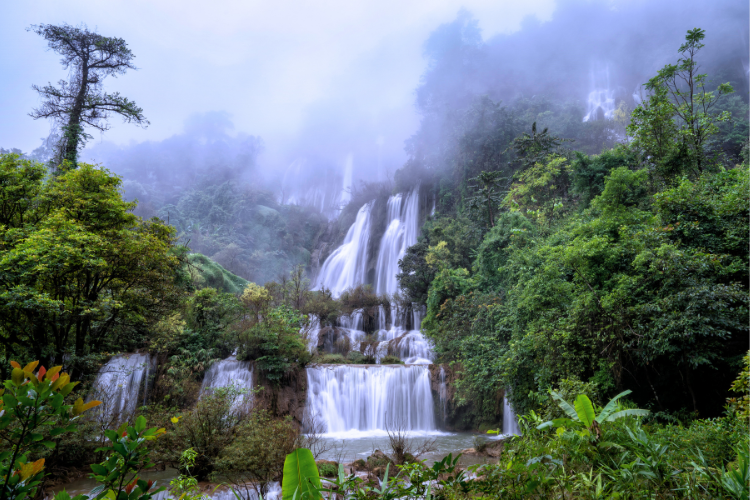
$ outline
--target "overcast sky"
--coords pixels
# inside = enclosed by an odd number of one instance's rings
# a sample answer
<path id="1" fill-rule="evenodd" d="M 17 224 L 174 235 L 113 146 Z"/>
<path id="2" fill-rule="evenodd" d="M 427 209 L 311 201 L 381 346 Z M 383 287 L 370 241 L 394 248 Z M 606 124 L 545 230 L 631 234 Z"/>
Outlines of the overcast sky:
<path id="1" fill-rule="evenodd" d="M 269 155 L 311 122 L 310 115 L 318 121 L 322 110 L 331 109 L 331 120 L 371 121 L 381 142 L 401 148 L 405 138 L 415 131 L 418 122 L 413 110 L 414 90 L 425 67 L 421 44 L 438 25 L 453 20 L 462 6 L 478 18 L 484 38 L 517 30 L 526 16 L 549 20 L 554 7 L 554 0 L 452 0 L 260 1 L 130 0 L 35 0 L 31 2 L 4 2 L 0 20 L 0 87 L 0 146 L 32 151 L 49 132 L 49 122 L 30 119 L 27 113 L 40 102 L 30 85 L 54 82 L 66 76 L 55 53 L 49 51 L 43 39 L 25 28 L 38 23 L 86 25 L 104 35 L 125 38 L 136 57 L 137 70 L 104 82 L 107 91 L 119 91 L 142 107 L 151 124 L 146 130 L 111 119 L 112 129 L 104 134 L 104 140 L 126 145 L 129 141 L 161 140 L 180 132 L 186 119 L 192 114 L 218 110 L 229 112 L 236 130 L 263 137 Z M 346 125 L 331 123 L 332 129 Z"/>

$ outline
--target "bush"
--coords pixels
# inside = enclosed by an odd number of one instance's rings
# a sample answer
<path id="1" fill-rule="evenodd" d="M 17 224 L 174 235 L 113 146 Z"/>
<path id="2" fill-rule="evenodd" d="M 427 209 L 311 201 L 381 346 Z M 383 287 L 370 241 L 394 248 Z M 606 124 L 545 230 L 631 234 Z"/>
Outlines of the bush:
<path id="1" fill-rule="evenodd" d="M 325 354 L 316 359 L 316 362 L 322 364 L 348 364 L 352 362 L 340 354 Z"/>
<path id="2" fill-rule="evenodd" d="M 256 360 L 256 367 L 272 382 L 278 384 L 282 378 L 298 368 L 304 367 L 311 359 L 312 355 L 308 352 L 307 347 L 300 333 L 300 329 L 306 319 L 297 311 L 285 305 L 281 305 L 266 311 L 263 321 L 252 326 L 239 334 L 240 345 L 238 359 L 247 360 Z"/>
<path id="3" fill-rule="evenodd" d="M 326 462 L 318 464 L 318 468 L 320 476 L 329 477 L 336 477 L 338 473 L 338 468 L 336 464 Z"/>
<path id="4" fill-rule="evenodd" d="M 221 455 L 225 448 L 235 442 L 238 437 L 240 425 L 246 420 L 248 411 L 244 392 L 233 386 L 225 388 L 218 388 L 203 396 L 198 403 L 193 411 L 183 416 L 176 426 L 177 441 L 182 441 L 182 448 L 192 447 L 198 454 L 192 473 L 200 480 L 206 480 L 215 469 L 216 459 Z M 178 458 L 175 454 L 174 461 L 176 462 Z"/>
<path id="5" fill-rule="evenodd" d="M 243 500 L 248 500 L 252 498 L 266 497 L 270 482 L 281 480 L 285 458 L 298 446 L 299 434 L 290 417 L 275 419 L 265 410 L 259 409 L 253 411 L 248 418 L 238 425 L 235 438 L 222 452 L 216 463 L 214 476 L 229 481 Z"/>
<path id="6" fill-rule="evenodd" d="M 394 355 L 387 355 L 383 357 L 382 357 L 380 361 L 380 364 L 384 365 L 389 364 L 404 364 L 404 361 L 403 361 L 398 357 Z"/>

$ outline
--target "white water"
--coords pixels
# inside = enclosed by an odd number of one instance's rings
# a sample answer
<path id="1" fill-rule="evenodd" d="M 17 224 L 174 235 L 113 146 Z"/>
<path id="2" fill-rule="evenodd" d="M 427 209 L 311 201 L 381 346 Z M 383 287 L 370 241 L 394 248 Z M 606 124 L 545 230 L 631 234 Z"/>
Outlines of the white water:
<path id="1" fill-rule="evenodd" d="M 503 405 L 503 435 L 521 435 L 520 430 L 518 424 L 518 420 L 515 412 L 509 402 L 506 396 L 504 396 Z"/>
<path id="2" fill-rule="evenodd" d="M 381 345 L 378 350 L 378 360 L 383 356 L 389 353 L 398 357 L 407 364 L 432 364 L 434 357 L 432 350 L 427 340 L 419 329 L 424 315 L 424 309 L 415 304 L 412 305 L 412 330 L 407 330 L 407 315 L 405 311 L 401 311 L 398 305 L 394 303 L 391 307 L 391 324 L 389 329 L 380 329 L 378 335 Z"/>
<path id="3" fill-rule="evenodd" d="M 439 382 L 440 380 L 438 391 L 439 400 L 441 404 L 442 412 L 443 422 L 445 425 L 447 418 L 447 403 L 448 399 L 447 388 L 446 373 L 442 365 L 439 372 Z"/>
<path id="4" fill-rule="evenodd" d="M 99 411 L 100 416 L 107 420 L 123 421 L 131 416 L 137 407 L 146 403 L 147 398 L 148 378 L 151 368 L 151 360 L 149 354 L 125 354 L 113 357 L 101 368 L 93 384 L 93 399 L 102 401 Z"/>
<path id="5" fill-rule="evenodd" d="M 391 196 L 388 201 L 387 213 L 389 224 L 381 240 L 376 267 L 376 294 L 392 294 L 398 292 L 398 282 L 396 277 L 399 270 L 398 261 L 403 258 L 407 249 L 417 243 L 419 215 L 419 185 L 406 196 L 404 204 L 402 203 L 403 197 L 401 193 Z"/>
<path id="6" fill-rule="evenodd" d="M 584 122 L 595 121 L 600 119 L 611 120 L 614 118 L 615 104 L 614 90 L 610 88 L 609 68 L 605 66 L 604 68 L 594 67 L 591 71 L 591 90 L 588 96 L 587 103 L 587 113 L 583 120 Z"/>
<path id="7" fill-rule="evenodd" d="M 246 390 L 248 395 L 252 395 L 253 381 L 253 370 L 249 361 L 238 361 L 234 355 L 213 364 L 206 373 L 201 388 L 201 396 L 211 389 L 224 388 L 233 385 L 238 388 Z"/>
<path id="8" fill-rule="evenodd" d="M 324 287 L 330 290 L 335 298 L 339 297 L 343 291 L 366 282 L 367 249 L 370 237 L 370 215 L 372 202 L 364 205 L 359 211 L 355 221 L 349 229 L 342 245 L 335 250 L 325 261 L 317 278 L 315 288 L 319 290 Z"/>
<path id="9" fill-rule="evenodd" d="M 411 432 L 432 433 L 437 432 L 434 419 L 429 370 L 426 366 L 374 365 L 323 365 L 307 369 L 308 393 L 308 412 L 323 429 L 326 435 L 343 439 L 386 434 L 387 429 L 401 428 Z"/>
<path id="10" fill-rule="evenodd" d="M 308 317 L 308 325 L 303 327 L 300 333 L 303 335 L 303 338 L 307 338 L 308 344 L 308 352 L 313 353 L 317 350 L 319 342 L 319 337 L 321 329 L 320 323 L 320 319 L 317 315 L 311 314 Z"/>

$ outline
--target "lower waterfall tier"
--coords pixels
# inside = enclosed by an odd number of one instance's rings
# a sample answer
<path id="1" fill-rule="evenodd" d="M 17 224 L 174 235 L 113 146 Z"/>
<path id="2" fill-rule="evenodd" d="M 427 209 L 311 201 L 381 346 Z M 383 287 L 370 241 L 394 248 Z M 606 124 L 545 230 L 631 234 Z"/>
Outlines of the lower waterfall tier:
<path id="1" fill-rule="evenodd" d="M 349 436 L 354 437 L 362 432 L 370 436 L 396 430 L 431 433 L 437 431 L 434 414 L 434 407 L 428 367 L 421 365 L 402 366 L 394 365 L 321 365 L 307 369 L 308 392 L 307 403 L 308 416 L 329 435 Z"/>

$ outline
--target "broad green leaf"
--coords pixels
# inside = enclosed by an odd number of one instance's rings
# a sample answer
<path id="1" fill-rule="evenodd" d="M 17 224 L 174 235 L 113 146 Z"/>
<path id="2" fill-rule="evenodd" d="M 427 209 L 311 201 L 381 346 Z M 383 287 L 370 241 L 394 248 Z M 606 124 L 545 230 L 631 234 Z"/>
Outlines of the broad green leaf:
<path id="1" fill-rule="evenodd" d="M 650 410 L 640 409 L 626 409 L 614 413 L 608 416 L 605 421 L 609 422 L 628 416 L 633 416 L 644 417 L 650 414 Z"/>
<path id="2" fill-rule="evenodd" d="M 578 416 L 575 408 L 565 401 L 560 394 L 554 391 L 550 391 L 551 396 L 559 402 L 558 405 L 570 418 L 574 420 L 578 420 Z"/>
<path id="3" fill-rule="evenodd" d="M 607 417 L 615 411 L 617 407 L 617 400 L 631 393 L 633 391 L 627 390 L 617 395 L 610 400 L 596 419 L 599 423 L 606 421 Z"/>
<path id="4" fill-rule="evenodd" d="M 313 456 L 310 450 L 303 448 L 299 448 L 287 455 L 284 463 L 282 487 L 282 500 L 290 500 L 295 496 L 295 492 L 299 490 L 300 497 L 305 496 L 311 500 L 321 497 L 317 490 L 321 488 L 319 473 Z"/>
<path id="5" fill-rule="evenodd" d="M 575 403 L 575 410 L 578 416 L 578 419 L 589 429 L 595 420 L 596 414 L 590 399 L 586 395 L 582 394 L 577 396 Z"/>

